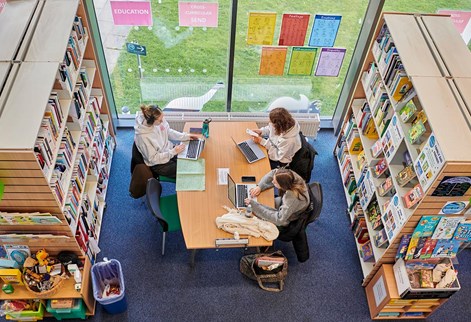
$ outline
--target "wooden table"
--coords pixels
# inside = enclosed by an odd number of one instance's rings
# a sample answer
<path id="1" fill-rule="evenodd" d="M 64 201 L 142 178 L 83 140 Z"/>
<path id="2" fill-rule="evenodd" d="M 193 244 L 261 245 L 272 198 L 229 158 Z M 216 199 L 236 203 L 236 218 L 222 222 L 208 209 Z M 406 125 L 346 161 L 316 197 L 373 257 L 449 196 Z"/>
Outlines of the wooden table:
<path id="1" fill-rule="evenodd" d="M 206 142 L 201 158 L 205 158 L 205 191 L 178 191 L 177 195 L 180 218 L 183 234 L 187 249 L 193 250 L 191 261 L 193 263 L 196 249 L 205 249 L 216 248 L 215 240 L 221 238 L 233 238 L 233 235 L 217 228 L 215 219 L 227 212 L 222 206 L 234 207 L 227 196 L 227 185 L 218 185 L 217 168 L 229 168 L 230 175 L 237 183 L 241 183 L 241 175 L 251 175 L 256 177 L 257 183 L 270 169 L 268 158 L 249 164 L 230 137 L 239 142 L 250 138 L 245 132 L 246 127 L 252 129 L 257 127 L 255 122 L 211 122 L 210 127 L 210 135 Z M 264 204 L 274 206 L 274 192 L 270 189 L 260 194 L 258 201 Z M 257 238 L 248 236 L 249 242 L 247 246 L 252 247 L 269 246 L 273 243 L 261 237 Z M 185 124 L 184 131 L 189 132 L 190 127 L 201 127 L 201 122 L 189 122 Z"/>

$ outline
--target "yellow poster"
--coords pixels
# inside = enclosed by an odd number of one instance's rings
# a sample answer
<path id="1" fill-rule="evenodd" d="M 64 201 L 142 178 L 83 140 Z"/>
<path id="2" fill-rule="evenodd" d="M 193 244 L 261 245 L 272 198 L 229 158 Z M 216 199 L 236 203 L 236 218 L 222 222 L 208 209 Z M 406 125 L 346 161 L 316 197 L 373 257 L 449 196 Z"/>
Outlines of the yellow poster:
<path id="1" fill-rule="evenodd" d="M 287 47 L 262 47 L 262 53 L 260 65 L 259 75 L 264 75 L 279 76 L 283 75 L 286 58 L 287 51 Z"/>
<path id="2" fill-rule="evenodd" d="M 274 36 L 276 20 L 276 13 L 264 13 L 250 12 L 249 15 L 248 33 L 247 38 L 247 44 L 252 45 L 272 45 Z"/>
<path id="3" fill-rule="evenodd" d="M 312 74 L 315 58 L 317 53 L 317 48 L 307 47 L 293 47 L 288 71 L 288 75 L 308 76 Z"/>

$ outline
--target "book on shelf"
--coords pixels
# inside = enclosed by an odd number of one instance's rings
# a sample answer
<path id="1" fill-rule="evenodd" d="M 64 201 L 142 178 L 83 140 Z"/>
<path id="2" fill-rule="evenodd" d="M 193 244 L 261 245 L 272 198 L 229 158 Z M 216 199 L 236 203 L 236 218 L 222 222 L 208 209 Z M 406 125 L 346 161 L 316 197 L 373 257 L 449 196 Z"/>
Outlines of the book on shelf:
<path id="1" fill-rule="evenodd" d="M 424 123 L 420 120 L 416 121 L 411 127 L 408 132 L 407 138 L 410 143 L 413 144 L 419 143 L 420 141 L 421 136 L 426 132 L 426 129 Z"/>
<path id="2" fill-rule="evenodd" d="M 471 240 L 471 223 L 467 222 L 469 223 L 460 223 L 456 229 L 454 234 L 452 239 L 464 242 L 470 242 Z"/>
<path id="3" fill-rule="evenodd" d="M 406 123 L 413 120 L 412 119 L 412 118 L 415 114 L 417 110 L 417 108 L 414 103 L 412 99 L 410 100 L 409 100 L 405 106 L 401 108 L 400 113 L 400 117 L 403 122 Z"/>
<path id="4" fill-rule="evenodd" d="M 432 236 L 435 229 L 441 218 L 441 216 L 429 215 L 431 216 L 422 216 L 413 233 L 413 237 L 430 237 Z"/>
<path id="5" fill-rule="evenodd" d="M 378 187 L 378 192 L 379 196 L 383 197 L 387 195 L 392 195 L 395 193 L 392 177 L 387 177 Z"/>
<path id="6" fill-rule="evenodd" d="M 406 150 L 403 154 L 403 163 L 404 167 L 411 166 L 413 166 L 413 161 L 411 156 L 408 150 Z"/>
<path id="7" fill-rule="evenodd" d="M 405 258 L 405 260 L 409 260 L 413 259 L 414 254 L 416 250 L 418 243 L 420 237 L 412 237 L 410 240 L 407 250 Z"/>
<path id="8" fill-rule="evenodd" d="M 451 239 L 456 229 L 461 222 L 464 221 L 464 217 L 453 217 L 441 216 L 439 223 L 438 223 L 432 236 L 432 239 Z"/>
<path id="9" fill-rule="evenodd" d="M 388 170 L 388 165 L 385 158 L 381 159 L 371 168 L 375 177 L 379 177 L 383 174 Z"/>
<path id="10" fill-rule="evenodd" d="M 437 241 L 439 241 L 437 239 L 433 239 L 430 237 L 426 237 L 425 245 L 424 246 L 420 254 L 420 259 L 428 259 L 432 257 L 433 250 L 435 249 Z"/>
<path id="11" fill-rule="evenodd" d="M 390 245 L 389 244 L 387 236 L 385 229 L 383 229 L 373 236 L 376 247 L 381 248 L 386 248 Z"/>
<path id="12" fill-rule="evenodd" d="M 374 261 L 374 257 L 371 241 L 369 240 L 363 244 L 360 245 L 360 255 L 363 261 L 366 262 L 370 261 Z"/>
<path id="13" fill-rule="evenodd" d="M 435 249 L 434 249 L 431 257 L 434 258 L 440 257 L 441 258 L 451 258 L 455 257 L 458 252 L 462 242 L 457 240 L 449 239 L 439 239 L 436 244 Z"/>
<path id="14" fill-rule="evenodd" d="M 417 204 L 423 197 L 424 193 L 419 183 L 416 184 L 416 185 L 403 196 L 404 203 L 406 207 L 406 208 L 410 208 Z"/>
<path id="15" fill-rule="evenodd" d="M 370 149 L 373 157 L 376 158 L 383 152 L 382 147 L 381 139 L 378 139 L 372 146 Z"/>
<path id="16" fill-rule="evenodd" d="M 413 179 L 416 177 L 416 174 L 412 165 L 409 165 L 400 171 L 396 177 L 396 181 L 398 182 L 399 186 L 403 187 Z"/>
<path id="17" fill-rule="evenodd" d="M 398 247 L 395 258 L 397 259 L 405 257 L 407 252 L 408 246 L 412 236 L 410 234 L 406 234 L 401 237 L 401 240 Z"/>
<path id="18" fill-rule="evenodd" d="M 394 78 L 392 82 L 391 93 L 393 98 L 396 102 L 400 101 L 404 94 L 411 88 L 412 88 L 412 83 L 409 78 L 405 72 L 406 71 L 399 71 L 395 76 L 395 80 Z"/>

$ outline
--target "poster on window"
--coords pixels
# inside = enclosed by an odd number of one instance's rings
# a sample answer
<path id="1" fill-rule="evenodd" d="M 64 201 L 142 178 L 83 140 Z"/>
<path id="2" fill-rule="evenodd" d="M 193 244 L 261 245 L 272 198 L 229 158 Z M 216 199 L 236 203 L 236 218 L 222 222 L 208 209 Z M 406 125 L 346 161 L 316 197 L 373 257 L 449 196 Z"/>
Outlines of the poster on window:
<path id="1" fill-rule="evenodd" d="M 133 1 L 110 1 L 111 8 L 114 25 L 139 26 L 153 26 L 151 4 L 149 1 L 143 1 L 139 2 Z"/>
<path id="2" fill-rule="evenodd" d="M 262 52 L 260 64 L 259 75 L 281 76 L 283 75 L 287 52 L 287 48 L 277 47 L 263 47 Z"/>
<path id="3" fill-rule="evenodd" d="M 313 24 L 309 42 L 309 46 L 314 47 L 333 47 L 335 42 L 336 37 L 338 32 L 342 16 L 336 15 L 315 15 L 314 23 Z"/>
<path id="4" fill-rule="evenodd" d="M 309 14 L 283 14 L 282 18 L 282 22 L 278 45 L 283 46 L 304 46 L 305 39 L 309 22 L 310 16 Z"/>
<path id="5" fill-rule="evenodd" d="M 250 12 L 249 15 L 248 31 L 247 38 L 247 45 L 272 45 L 275 31 L 276 19 L 276 13 L 270 13 Z"/>
<path id="6" fill-rule="evenodd" d="M 313 70 L 315 58 L 317 53 L 318 48 L 304 47 L 293 47 L 291 54 L 290 62 L 289 64 L 288 75 L 306 76 L 310 76 Z"/>
<path id="7" fill-rule="evenodd" d="M 346 48 L 322 48 L 317 65 L 315 76 L 325 76 L 338 77 L 343 61 L 346 52 Z"/>
<path id="8" fill-rule="evenodd" d="M 218 27 L 218 3 L 204 2 L 179 2 L 178 5 L 179 22 L 179 26 L 192 27 Z"/>

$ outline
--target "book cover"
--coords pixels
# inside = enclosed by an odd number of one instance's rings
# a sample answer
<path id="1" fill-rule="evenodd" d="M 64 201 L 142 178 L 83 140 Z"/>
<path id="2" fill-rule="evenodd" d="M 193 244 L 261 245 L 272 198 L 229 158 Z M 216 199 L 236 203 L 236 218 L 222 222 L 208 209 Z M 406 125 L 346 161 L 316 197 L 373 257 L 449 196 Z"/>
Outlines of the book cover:
<path id="1" fill-rule="evenodd" d="M 420 120 L 419 120 L 414 124 L 412 125 L 408 132 L 408 136 L 407 137 L 410 143 L 413 144 L 417 143 L 422 135 L 426 132 L 426 129 L 423 122 Z"/>
<path id="2" fill-rule="evenodd" d="M 367 261 L 374 260 L 374 258 L 372 246 L 370 241 L 368 239 L 368 241 L 360 246 L 360 248 L 362 256 L 363 261 Z"/>
<path id="3" fill-rule="evenodd" d="M 417 185 L 405 194 L 403 198 L 406 208 L 410 208 L 417 204 L 422 198 L 424 194 L 421 187 L 419 183 Z"/>
<path id="4" fill-rule="evenodd" d="M 432 258 L 440 257 L 441 258 L 451 258 L 455 257 L 458 252 L 461 243 L 460 241 L 451 239 L 452 240 L 446 239 L 441 239 L 439 240 L 438 240 L 434 250 L 432 254 Z"/>
<path id="5" fill-rule="evenodd" d="M 426 243 L 427 237 L 419 237 L 416 248 L 413 255 L 413 259 L 419 259 L 422 251 L 423 251 L 424 248 Z"/>
<path id="6" fill-rule="evenodd" d="M 410 260 L 413 259 L 414 254 L 417 247 L 417 246 L 419 239 L 418 237 L 412 237 L 409 243 L 409 245 L 406 254 L 405 258 L 406 260 Z"/>
<path id="7" fill-rule="evenodd" d="M 420 259 L 427 259 L 431 258 L 434 249 L 435 249 L 437 241 L 439 240 L 435 239 L 430 238 L 432 237 L 427 237 L 425 244 L 422 250 L 420 255 Z"/>
<path id="8" fill-rule="evenodd" d="M 413 237 L 428 237 L 432 236 L 435 229 L 441 218 L 441 216 L 422 216 L 413 233 Z"/>
<path id="9" fill-rule="evenodd" d="M 405 257 L 407 252 L 408 246 L 412 236 L 410 234 L 406 234 L 401 237 L 400 245 L 399 243 L 398 249 L 396 255 L 396 259 L 403 258 Z"/>
<path id="10" fill-rule="evenodd" d="M 454 236 L 453 234 L 453 239 L 456 240 L 464 242 L 470 242 L 471 240 L 471 223 L 460 223 L 455 231 Z"/>
<path id="11" fill-rule="evenodd" d="M 412 87 L 412 83 L 411 82 L 407 76 L 399 76 L 399 79 L 392 90 L 392 94 L 393 98 L 396 102 L 400 100 L 405 93 Z"/>
<path id="12" fill-rule="evenodd" d="M 26 245 L 14 245 L 6 244 L 8 245 L 4 245 L 5 250 L 7 254 L 8 259 L 15 260 L 13 261 L 17 262 L 20 267 L 22 267 L 25 261 L 31 254 L 29 247 Z"/>
<path id="13" fill-rule="evenodd" d="M 464 217 L 448 217 L 442 216 L 432 236 L 433 239 L 450 239 L 452 238 L 455 231 L 460 222 L 463 221 Z"/>
<path id="14" fill-rule="evenodd" d="M 416 177 L 416 174 L 412 166 L 407 166 L 399 172 L 399 173 L 396 177 L 396 179 L 398 183 L 401 187 L 405 185 L 409 182 L 414 178 Z"/>
<path id="15" fill-rule="evenodd" d="M 412 99 L 400 110 L 400 117 L 402 121 L 406 123 L 407 122 L 412 120 L 412 116 L 416 113 L 417 109 Z"/>

